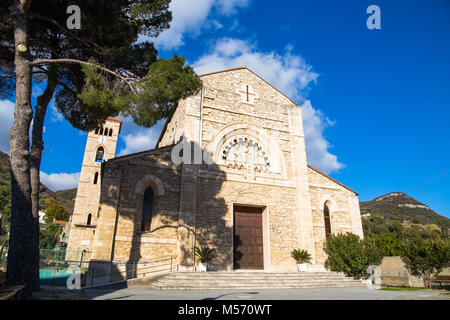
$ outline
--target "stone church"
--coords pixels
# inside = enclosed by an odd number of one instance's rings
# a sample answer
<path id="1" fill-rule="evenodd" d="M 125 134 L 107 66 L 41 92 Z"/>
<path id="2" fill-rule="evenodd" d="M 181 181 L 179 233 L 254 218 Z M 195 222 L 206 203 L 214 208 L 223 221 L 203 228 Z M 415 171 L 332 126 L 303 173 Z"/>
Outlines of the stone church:
<path id="1" fill-rule="evenodd" d="M 241 269 L 284 271 L 296 271 L 296 264 L 289 253 L 296 248 L 306 249 L 313 257 L 311 268 L 323 266 L 326 256 L 323 249 L 324 240 L 332 233 L 352 232 L 363 237 L 358 198 L 356 192 L 307 163 L 302 115 L 302 108 L 277 89 L 245 66 L 201 75 L 203 87 L 200 92 L 179 102 L 173 115 L 165 124 L 155 149 L 122 156 L 115 157 L 116 146 L 121 127 L 121 120 L 109 117 L 103 127 L 89 132 L 72 219 L 68 249 L 77 249 L 87 253 L 91 262 L 132 261 L 143 262 L 160 260 L 171 256 L 175 257 L 178 270 L 195 270 L 199 260 L 194 254 L 193 247 L 207 246 L 216 249 L 216 257 L 209 265 L 211 270 L 231 271 Z"/>

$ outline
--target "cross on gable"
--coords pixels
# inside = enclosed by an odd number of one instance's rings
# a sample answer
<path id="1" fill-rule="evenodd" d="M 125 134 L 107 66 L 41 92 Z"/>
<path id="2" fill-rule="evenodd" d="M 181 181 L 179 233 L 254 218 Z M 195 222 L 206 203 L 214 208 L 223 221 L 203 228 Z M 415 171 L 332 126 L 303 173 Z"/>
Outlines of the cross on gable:
<path id="1" fill-rule="evenodd" d="M 241 96 L 240 102 L 248 103 L 250 104 L 254 104 L 254 99 L 258 97 L 258 95 L 255 91 L 254 93 L 252 86 L 248 84 L 244 84 L 239 88 L 235 91 Z"/>

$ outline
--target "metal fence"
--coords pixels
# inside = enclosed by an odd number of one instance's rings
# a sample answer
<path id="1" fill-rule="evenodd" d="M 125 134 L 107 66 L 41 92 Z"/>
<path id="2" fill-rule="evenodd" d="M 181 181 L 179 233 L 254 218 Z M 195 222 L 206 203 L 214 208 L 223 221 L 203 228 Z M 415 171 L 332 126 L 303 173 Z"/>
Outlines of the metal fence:
<path id="1" fill-rule="evenodd" d="M 99 272 L 94 269 L 92 271 L 89 278 L 91 284 L 105 282 L 109 283 L 113 282 L 126 280 L 155 275 L 163 273 L 169 273 L 176 270 L 175 259 L 177 257 L 172 255 L 162 259 L 158 260 L 143 262 L 132 261 L 120 262 L 110 262 L 109 270 L 106 273 L 101 271 Z"/>
<path id="2" fill-rule="evenodd" d="M 86 269 L 90 258 L 90 252 L 86 250 L 68 250 L 65 248 L 55 248 L 53 249 L 40 249 L 40 269 L 65 269 L 71 266 L 76 265 L 82 269 Z M 7 259 L 8 247 L 0 248 L 1 253 L 0 256 L 0 268 L 6 269 L 7 265 Z"/>
<path id="3" fill-rule="evenodd" d="M 0 270 L 6 271 L 7 259 L 7 257 L 8 247 L 4 246 L 1 246 L 0 249 Z"/>
<path id="4" fill-rule="evenodd" d="M 53 249 L 40 249 L 40 269 L 65 269 L 69 267 L 75 265 L 83 269 L 87 268 L 90 257 L 90 252 L 86 250 L 82 250 L 78 249 L 74 250 L 68 250 L 65 248 L 57 248 Z"/>
<path id="5" fill-rule="evenodd" d="M 149 261 L 116 261 L 106 262 L 99 268 L 89 268 L 90 252 L 85 250 L 68 250 L 65 248 L 56 248 L 54 249 L 40 249 L 40 280 L 41 284 L 61 285 L 66 285 L 66 279 L 75 272 L 73 267 L 78 267 L 82 274 L 82 280 L 83 286 L 93 286 L 124 281 L 139 278 L 169 273 L 177 270 L 176 261 L 176 256 L 168 256 L 159 260 Z M 0 261 L 0 268 L 6 270 L 7 259 L 5 255 Z M 3 251 L 8 251 L 7 246 Z"/>

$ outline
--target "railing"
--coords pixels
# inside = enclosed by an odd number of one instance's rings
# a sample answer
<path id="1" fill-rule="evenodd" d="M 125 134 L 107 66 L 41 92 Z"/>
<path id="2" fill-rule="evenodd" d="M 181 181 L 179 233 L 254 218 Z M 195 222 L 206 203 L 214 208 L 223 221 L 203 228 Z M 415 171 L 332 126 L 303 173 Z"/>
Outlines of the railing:
<path id="1" fill-rule="evenodd" d="M 175 263 L 175 256 L 171 256 L 161 260 L 142 262 L 131 261 L 121 262 L 110 262 L 109 268 L 109 272 L 104 272 L 104 270 L 97 270 L 94 266 L 87 276 L 88 277 L 86 285 L 89 287 L 123 282 L 127 280 L 135 279 L 151 275 L 158 275 L 172 272 L 176 270 Z M 107 267 L 107 263 L 103 263 L 103 267 Z"/>
<path id="2" fill-rule="evenodd" d="M 86 250 L 82 250 L 78 249 L 74 250 L 68 250 L 65 248 L 55 248 L 51 249 L 41 248 L 40 251 L 40 256 L 39 267 L 42 269 L 63 269 L 75 265 L 83 269 L 87 267 L 87 264 L 90 258 L 90 252 Z M 7 257 L 8 247 L 4 246 L 1 251 L 2 251 L 2 255 L 0 257 L 0 268 L 6 269 L 7 263 Z"/>
<path id="3" fill-rule="evenodd" d="M 77 266 L 82 269 L 86 269 L 90 258 L 90 252 L 86 250 L 82 250 L 78 249 L 74 250 L 68 250 L 65 248 L 57 248 L 53 249 L 40 249 L 40 269 L 66 269 L 70 266 Z"/>

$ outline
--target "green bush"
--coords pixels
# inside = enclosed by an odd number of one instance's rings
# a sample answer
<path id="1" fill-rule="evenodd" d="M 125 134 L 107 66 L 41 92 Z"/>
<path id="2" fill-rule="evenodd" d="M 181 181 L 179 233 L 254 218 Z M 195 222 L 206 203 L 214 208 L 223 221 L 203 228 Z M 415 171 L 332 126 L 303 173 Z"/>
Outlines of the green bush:
<path id="1" fill-rule="evenodd" d="M 441 272 L 445 268 L 450 266 L 450 241 L 436 238 L 423 239 L 418 237 L 407 241 L 406 242 L 401 256 L 405 266 L 412 275 L 422 278 L 425 286 L 431 289 L 431 281 L 433 274 Z"/>
<path id="2" fill-rule="evenodd" d="M 403 248 L 403 242 L 397 237 L 392 234 L 387 233 L 385 234 L 375 235 L 367 239 L 367 241 L 372 241 L 379 252 L 383 256 L 400 256 L 402 252 Z"/>
<path id="3" fill-rule="evenodd" d="M 362 240 L 356 235 L 352 233 L 345 233 L 347 234 L 330 235 L 326 241 L 324 249 L 328 256 L 325 265 L 330 270 L 343 273 L 348 276 L 361 277 L 366 274 L 367 266 L 374 264 L 381 264 L 382 255 L 371 241 Z"/>

